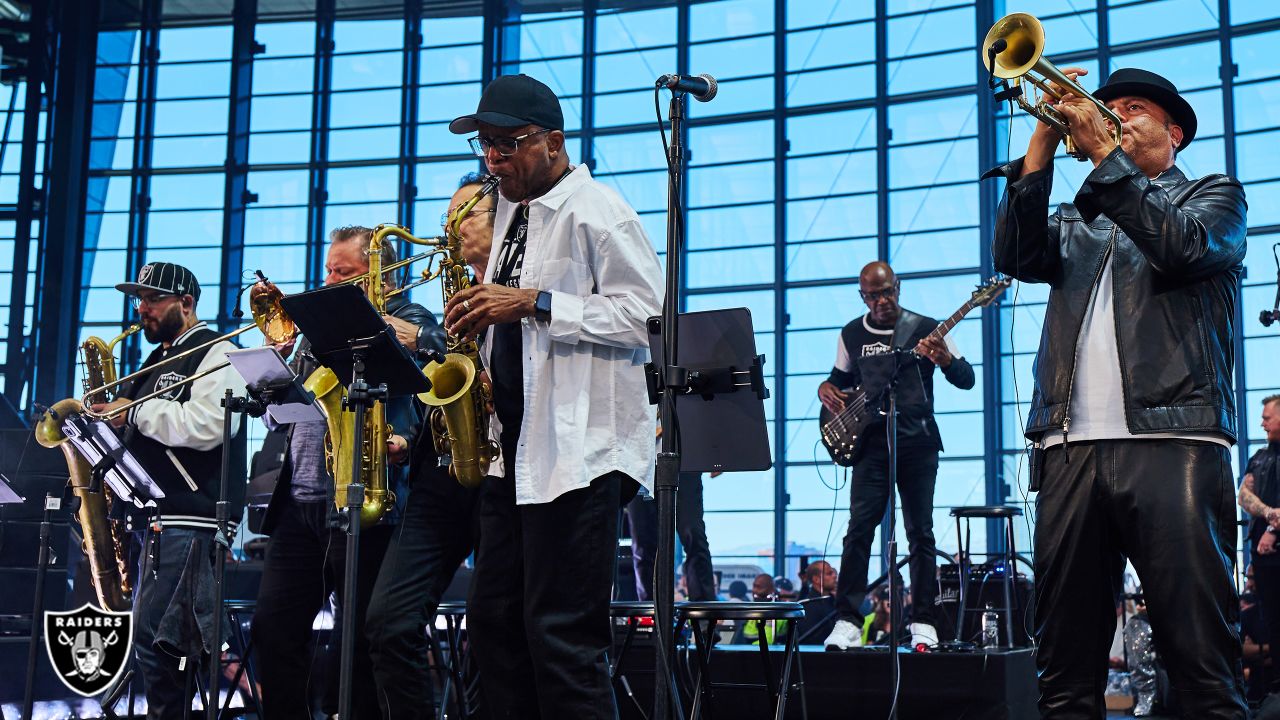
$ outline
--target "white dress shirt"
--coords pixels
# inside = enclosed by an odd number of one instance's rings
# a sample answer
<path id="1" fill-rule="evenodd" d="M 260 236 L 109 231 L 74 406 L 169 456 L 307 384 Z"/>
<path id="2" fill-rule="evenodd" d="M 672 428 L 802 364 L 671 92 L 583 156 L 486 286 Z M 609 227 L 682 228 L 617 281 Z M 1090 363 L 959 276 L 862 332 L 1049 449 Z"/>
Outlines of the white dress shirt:
<path id="1" fill-rule="evenodd" d="M 530 201 L 526 247 L 520 272 L 520 287 L 551 292 L 551 322 L 528 317 L 521 320 L 523 388 L 523 412 L 514 470 L 517 504 L 544 503 L 612 471 L 621 471 L 651 490 L 655 460 L 653 441 L 656 425 L 653 408 L 648 401 L 643 365 L 649 360 L 647 318 L 661 314 L 663 275 L 657 256 L 634 210 L 612 189 L 594 180 L 586 166 L 579 165 L 545 195 Z M 499 197 L 495 219 L 495 240 L 504 236 L 520 205 Z M 502 242 L 494 241 L 484 281 L 491 283 Z M 487 367 L 490 363 L 491 343 L 486 339 L 481 351 Z M 497 442 L 501 429 L 495 417 L 490 436 Z M 501 474 L 497 466 L 489 474 Z"/>

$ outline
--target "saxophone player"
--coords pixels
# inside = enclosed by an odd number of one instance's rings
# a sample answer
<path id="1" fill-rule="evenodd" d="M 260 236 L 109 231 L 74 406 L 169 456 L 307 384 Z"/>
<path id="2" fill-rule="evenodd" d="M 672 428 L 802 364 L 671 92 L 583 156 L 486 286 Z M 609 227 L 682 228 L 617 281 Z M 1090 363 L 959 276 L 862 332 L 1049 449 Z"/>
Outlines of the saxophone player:
<path id="1" fill-rule="evenodd" d="M 500 180 L 494 238 L 484 282 L 456 293 L 446 305 L 445 324 L 452 336 L 472 337 L 487 329 L 481 352 L 493 383 L 494 427 L 502 448 L 503 472 L 480 487 L 480 539 L 468 606 L 468 628 L 486 707 L 494 718 L 616 718 L 617 711 L 605 658 L 610 643 L 609 604 L 614 575 L 618 509 L 635 494 L 636 482 L 652 484 L 655 420 L 647 399 L 643 365 L 648 358 L 646 320 L 661 311 L 663 273 L 636 213 L 613 190 L 593 179 L 585 165 L 572 166 L 566 151 L 560 100 L 546 85 L 524 74 L 495 78 L 483 92 L 476 112 L 453 120 L 451 132 L 473 134 L 469 144 Z"/>
<path id="2" fill-rule="evenodd" d="M 230 366 L 191 382 L 181 381 L 223 363 L 233 344 L 226 339 L 183 358 L 163 362 L 185 350 L 216 339 L 219 335 L 196 317 L 201 289 L 192 271 L 167 261 L 144 264 L 134 282 L 115 286 L 132 297 L 147 341 L 158 344 L 141 368 L 156 368 L 124 387 L 115 401 L 93 405 L 92 410 L 110 413 L 134 399 L 167 387 L 173 390 L 114 415 L 109 422 L 123 432 L 123 444 L 133 453 L 165 492 L 145 530 L 134 534 L 143 549 L 133 605 L 135 632 L 133 645 L 151 720 L 178 720 L 190 709 L 191 697 L 184 692 L 186 671 L 193 671 L 214 649 L 205 645 L 213 623 L 223 621 L 213 606 L 213 560 L 217 551 L 215 512 L 222 470 L 223 414 L 221 403 L 226 387 L 243 396 L 244 383 Z M 244 432 L 242 419 L 234 427 L 231 467 L 241 469 L 228 485 L 231 508 L 243 507 Z"/>
<path id="3" fill-rule="evenodd" d="M 325 467 L 325 420 L 287 425 L 288 445 L 284 464 L 264 517 L 263 531 L 270 536 L 251 632 L 259 656 L 264 718 L 311 718 L 309 687 L 325 686 L 326 678 L 312 677 L 313 621 L 335 590 L 342 610 L 365 614 L 382 559 L 399 519 L 399 506 L 377 525 L 362 532 L 359 548 L 358 596 L 353 604 L 343 596 L 346 534 L 339 526 L 334 500 L 334 480 Z M 368 253 L 372 230 L 354 225 L 331 231 L 324 285 L 335 284 L 369 272 Z M 387 312 L 415 328 L 400 339 L 411 348 L 443 349 L 442 331 L 428 310 L 399 294 L 386 300 Z M 377 718 L 379 712 L 364 631 L 356 637 L 353 706 L 356 718 Z M 406 437 L 412 437 L 416 419 L 409 396 L 402 396 L 387 403 L 387 418 L 393 429 L 387 449 L 389 463 L 403 465 L 410 455 Z M 304 337 L 290 367 L 304 379 L 318 366 Z M 393 468 L 391 485 L 400 503 L 407 496 L 403 468 Z M 328 686 L 323 708 L 332 715 L 337 705 L 336 681 Z M 383 266 L 396 261 L 393 243 L 383 245 Z M 331 677 L 337 677 L 338 654 L 330 653 Z"/>
<path id="4" fill-rule="evenodd" d="M 410 466 L 411 486 L 403 516 L 384 558 L 367 615 L 366 628 L 383 720 L 427 719 L 436 717 L 425 627 L 435 615 L 436 609 L 457 568 L 475 548 L 478 492 L 455 481 L 436 454 L 429 422 L 422 422 L 413 443 Z M 471 264 L 482 249 L 487 254 L 493 231 L 494 197 L 484 193 L 468 210 L 465 206 L 482 191 L 481 177 L 473 174 L 463 177 L 443 219 L 446 230 L 459 213 L 467 213 L 456 222 L 464 260 Z M 400 337 L 414 329 L 408 321 L 390 319 Z"/>

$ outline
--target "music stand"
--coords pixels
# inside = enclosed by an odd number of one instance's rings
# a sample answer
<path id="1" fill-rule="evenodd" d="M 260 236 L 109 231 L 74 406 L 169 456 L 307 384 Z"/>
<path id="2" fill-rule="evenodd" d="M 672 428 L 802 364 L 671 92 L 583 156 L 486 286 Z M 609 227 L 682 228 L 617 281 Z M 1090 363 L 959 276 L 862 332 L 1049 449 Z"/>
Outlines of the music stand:
<path id="1" fill-rule="evenodd" d="M 61 498 L 49 493 L 45 499 L 42 518 L 39 531 L 39 546 L 33 608 L 22 711 L 20 718 L 33 718 L 34 682 L 41 634 L 45 584 L 50 555 L 51 516 L 53 512 L 61 509 Z M 10 485 L 8 478 L 0 473 L 0 505 L 23 503 L 25 499 L 17 494 Z"/>
<path id="2" fill-rule="evenodd" d="M 762 373 L 764 356 L 755 353 L 754 334 L 749 309 L 739 308 L 678 314 L 668 313 L 668 320 L 654 316 L 647 321 L 653 361 L 645 365 L 650 404 L 661 404 L 664 433 L 656 467 L 655 496 L 658 503 L 658 543 L 655 573 L 655 624 L 658 631 L 656 649 L 655 719 L 682 714 L 674 677 L 674 547 L 676 500 L 679 471 L 744 471 L 769 469 L 772 465 L 763 402 L 769 395 Z M 674 325 L 674 332 L 663 331 L 668 324 Z"/>
<path id="3" fill-rule="evenodd" d="M 354 448 L 362 448 L 365 413 L 376 402 L 429 390 L 430 383 L 414 361 L 408 350 L 396 340 L 394 333 L 360 289 L 352 285 L 335 285 L 282 298 L 282 307 L 310 342 L 313 355 L 321 365 L 332 370 L 339 379 L 348 378 L 344 407 L 354 410 Z M 358 548 L 361 528 L 360 515 L 365 487 L 360 481 L 363 452 L 353 452 L 352 482 L 347 487 L 347 505 L 343 509 L 347 535 L 339 692 L 339 718 L 351 718 L 353 657 L 355 641 L 357 608 Z"/>
<path id="4" fill-rule="evenodd" d="M 155 500 L 164 498 L 165 494 L 136 457 L 126 448 L 106 421 L 87 418 L 83 415 L 72 413 L 65 418 L 62 427 L 64 434 L 80 455 L 90 464 L 92 471 L 89 492 L 100 492 L 102 483 L 106 483 L 119 499 L 130 502 L 140 509 L 155 506 Z"/>

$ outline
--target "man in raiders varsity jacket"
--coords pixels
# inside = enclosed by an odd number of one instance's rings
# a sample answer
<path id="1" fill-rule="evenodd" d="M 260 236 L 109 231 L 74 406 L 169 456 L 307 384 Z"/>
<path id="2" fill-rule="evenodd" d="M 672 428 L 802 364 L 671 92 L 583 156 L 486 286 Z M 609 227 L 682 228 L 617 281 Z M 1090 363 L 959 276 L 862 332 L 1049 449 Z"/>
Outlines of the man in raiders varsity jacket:
<path id="1" fill-rule="evenodd" d="M 243 381 L 229 365 L 191 383 L 182 380 L 225 363 L 225 354 L 236 346 L 225 340 L 176 361 L 163 361 L 219 337 L 195 314 L 201 288 L 191 271 L 174 263 L 154 262 L 141 268 L 136 282 L 116 285 L 119 290 L 133 297 L 147 342 L 159 343 L 141 367 L 156 369 L 121 390 L 121 397 L 111 403 L 95 405 L 95 410 L 109 409 L 163 388 L 171 391 L 143 403 L 110 421 L 122 431 L 124 445 L 137 457 L 165 493 L 139 537 L 143 549 L 134 600 L 134 648 L 148 703 L 148 719 L 181 719 L 191 703 L 183 676 L 219 650 L 208 645 L 214 622 L 224 621 L 213 608 L 212 566 L 215 552 L 224 551 L 214 540 L 216 504 L 220 488 L 224 413 L 220 403 L 228 387 L 239 396 L 245 393 Z M 232 472 L 228 487 L 233 519 L 239 518 L 244 499 L 244 435 L 242 418 L 233 424 Z"/>
<path id="2" fill-rule="evenodd" d="M 899 377 L 897 441 L 900 448 L 897 483 L 909 546 L 914 615 L 911 622 L 912 647 L 932 647 L 938 642 L 933 613 L 937 590 L 935 544 L 932 526 L 933 499 L 941 441 L 933 413 L 933 367 L 939 367 L 947 381 L 961 389 L 970 389 L 976 384 L 973 368 L 958 352 L 950 339 L 929 337 L 939 322 L 903 309 L 898 303 L 900 282 L 888 264 L 874 261 L 863 268 L 859 277 L 860 295 L 870 311 L 842 328 L 834 369 L 817 393 L 830 412 L 839 413 L 851 399 L 843 390 L 864 384 L 862 359 L 887 353 L 900 348 L 914 349 L 922 357 L 902 367 Z M 838 620 L 825 642 L 826 648 L 843 650 L 862 645 L 862 612 L 870 551 L 875 530 L 883 518 L 890 491 L 885 421 L 877 420 L 864 429 L 855 459 L 851 487 L 851 515 L 844 541 L 836 597 Z M 874 372 L 881 363 L 866 363 L 867 372 Z"/>

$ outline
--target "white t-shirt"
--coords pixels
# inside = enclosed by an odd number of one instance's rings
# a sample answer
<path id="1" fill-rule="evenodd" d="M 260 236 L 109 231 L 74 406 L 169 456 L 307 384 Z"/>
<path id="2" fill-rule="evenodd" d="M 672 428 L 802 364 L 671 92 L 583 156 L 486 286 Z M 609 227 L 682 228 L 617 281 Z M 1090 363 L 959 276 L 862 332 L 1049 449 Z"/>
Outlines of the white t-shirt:
<path id="1" fill-rule="evenodd" d="M 1074 442 L 1126 439 L 1178 439 L 1208 441 L 1231 447 L 1230 441 L 1220 434 L 1201 432 L 1132 433 L 1128 430 L 1124 409 L 1124 396 L 1116 337 L 1113 295 L 1112 253 L 1109 253 L 1086 313 L 1076 349 L 1076 367 L 1069 411 L 1070 421 L 1068 440 Z M 1042 436 L 1043 447 L 1051 447 L 1063 443 L 1063 433 L 1051 429 Z"/>

